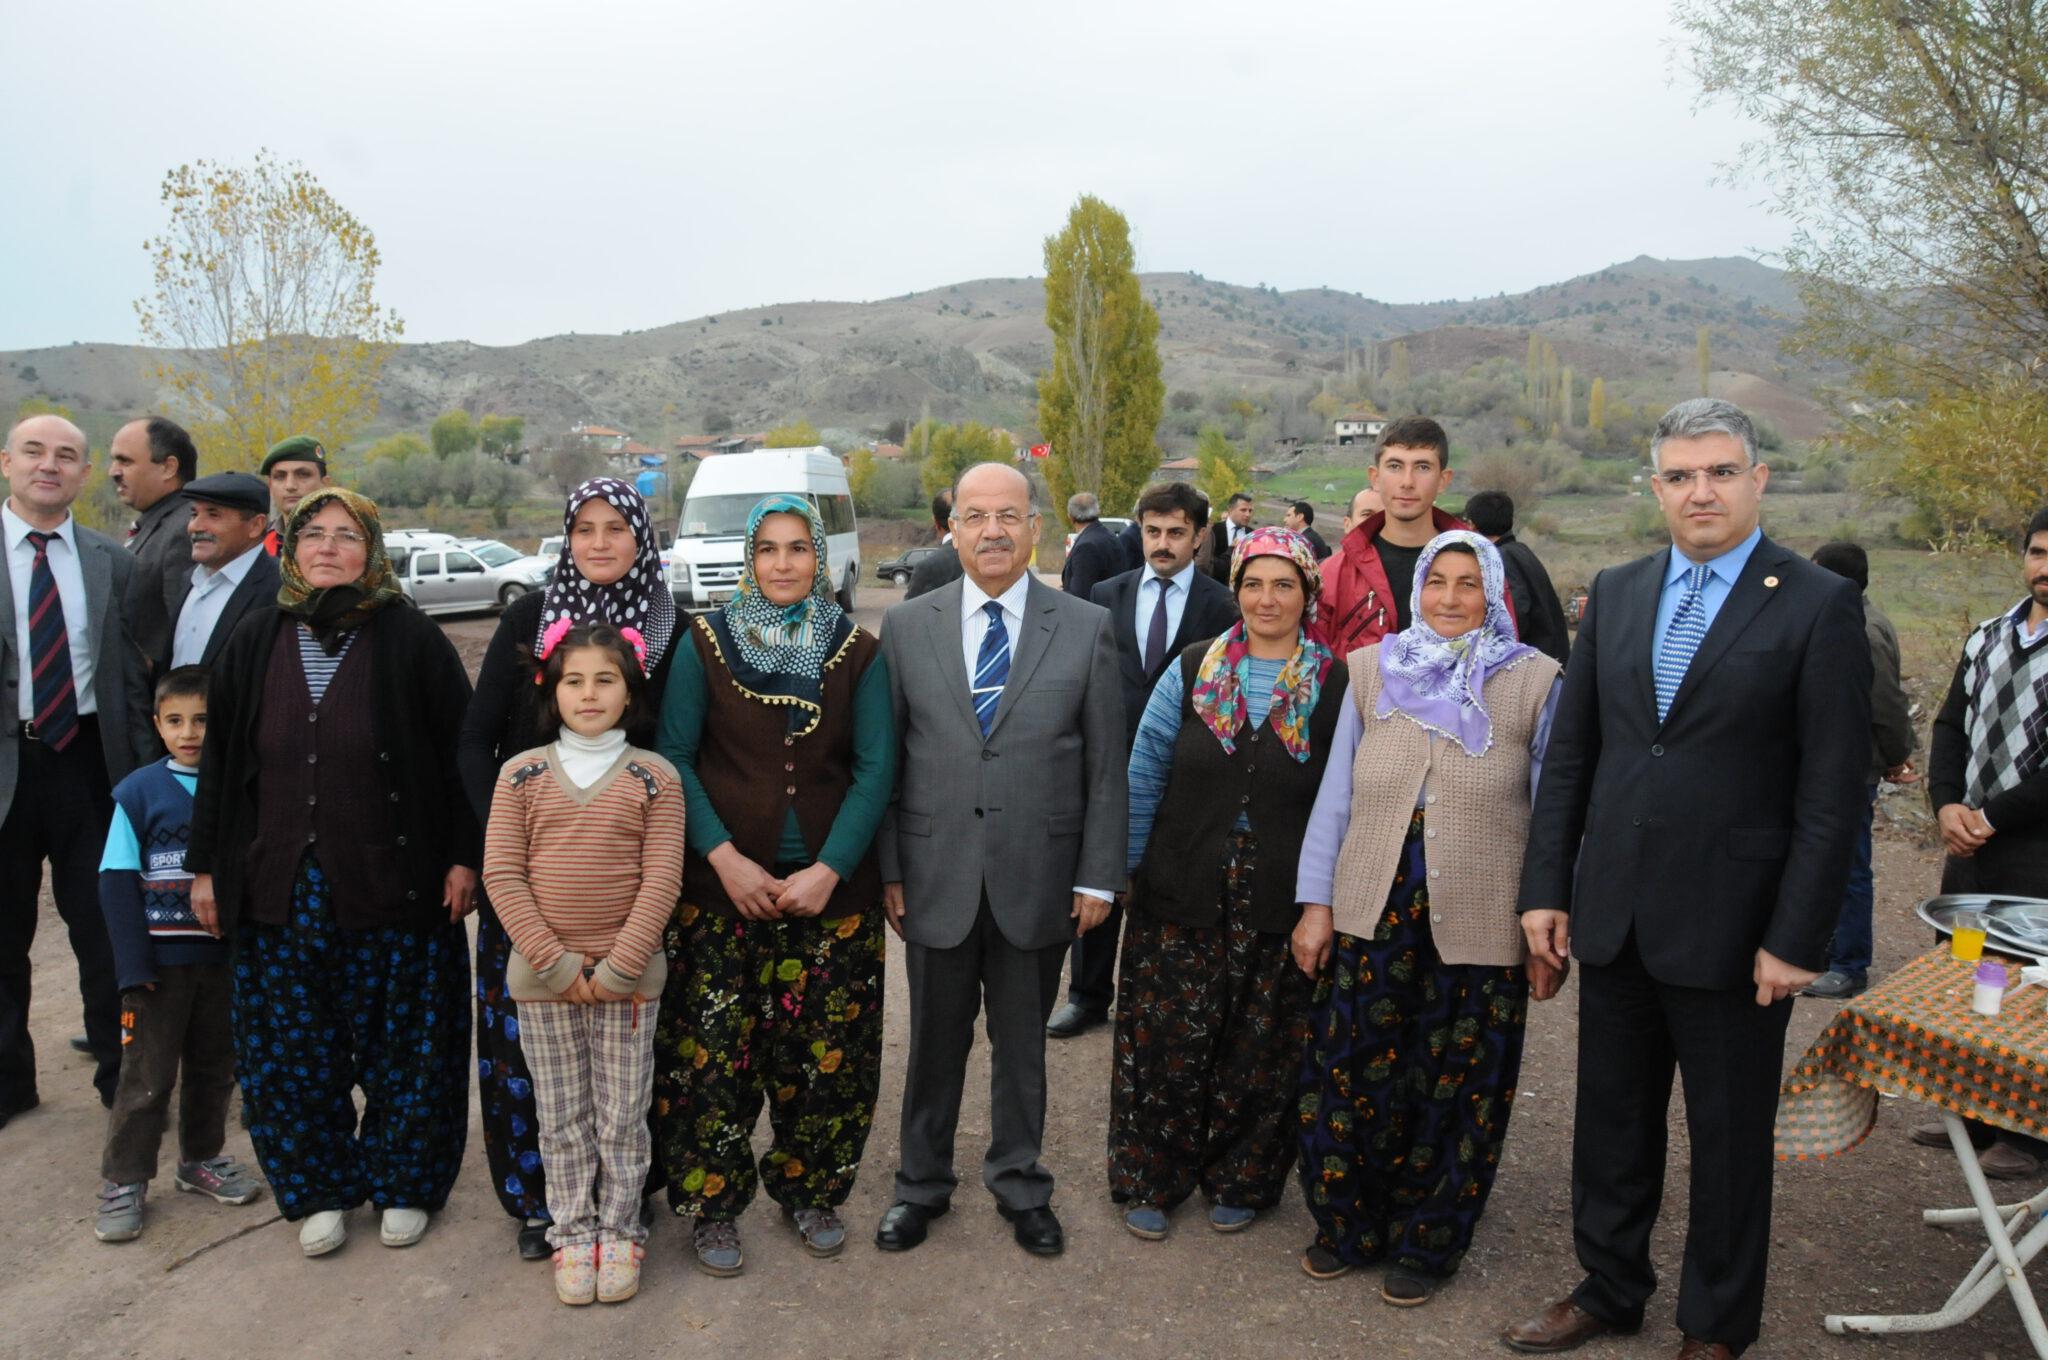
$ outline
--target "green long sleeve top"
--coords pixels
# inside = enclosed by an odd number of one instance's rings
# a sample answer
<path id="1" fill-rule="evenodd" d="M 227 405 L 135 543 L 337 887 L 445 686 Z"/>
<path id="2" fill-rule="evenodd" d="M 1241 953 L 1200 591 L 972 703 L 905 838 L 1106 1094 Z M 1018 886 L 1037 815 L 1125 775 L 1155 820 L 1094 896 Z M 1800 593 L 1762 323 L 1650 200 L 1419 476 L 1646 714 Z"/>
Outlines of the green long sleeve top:
<path id="1" fill-rule="evenodd" d="M 877 834 L 895 780 L 896 742 L 886 662 L 878 653 L 855 686 L 852 717 L 853 753 L 851 784 L 818 857 L 844 880 L 853 876 Z M 695 769 L 708 701 L 708 681 L 701 660 L 686 638 L 677 638 L 664 701 L 656 750 L 675 765 L 682 779 L 686 806 L 685 837 L 690 850 L 703 857 L 732 839 Z M 813 862 L 792 807 L 784 822 L 777 864 L 801 867 Z"/>

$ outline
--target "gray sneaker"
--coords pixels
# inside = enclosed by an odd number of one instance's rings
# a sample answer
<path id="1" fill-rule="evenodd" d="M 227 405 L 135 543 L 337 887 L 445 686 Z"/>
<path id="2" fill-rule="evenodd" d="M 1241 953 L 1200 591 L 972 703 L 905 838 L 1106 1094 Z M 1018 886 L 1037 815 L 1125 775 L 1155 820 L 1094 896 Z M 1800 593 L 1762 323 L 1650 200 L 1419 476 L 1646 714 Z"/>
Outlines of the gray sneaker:
<path id="1" fill-rule="evenodd" d="M 805 1207 L 796 1209 L 790 1214 L 808 1252 L 815 1257 L 829 1257 L 837 1255 L 844 1247 L 846 1234 L 843 1222 L 834 1210 L 828 1207 Z"/>
<path id="2" fill-rule="evenodd" d="M 94 1229 L 95 1235 L 102 1242 L 119 1242 L 133 1240 L 140 1236 L 147 1186 L 146 1182 L 123 1184 L 104 1181 L 98 1195 L 99 1200 Z"/>
<path id="3" fill-rule="evenodd" d="M 174 1175 L 174 1187 L 179 1190 L 208 1195 L 222 1204 L 239 1205 L 250 1203 L 263 1193 L 264 1183 L 230 1156 L 222 1155 L 200 1162 L 179 1164 Z"/>
<path id="4" fill-rule="evenodd" d="M 1830 969 L 1817 977 L 1801 991 L 1804 996 L 1838 1001 L 1850 999 L 1866 990 L 1868 985 L 1867 979 L 1838 970 Z"/>
<path id="5" fill-rule="evenodd" d="M 743 1264 L 743 1254 L 736 1224 L 730 1221 L 714 1221 L 698 1219 L 694 1227 L 693 1242 L 700 1269 L 713 1276 L 728 1277 L 740 1274 Z"/>

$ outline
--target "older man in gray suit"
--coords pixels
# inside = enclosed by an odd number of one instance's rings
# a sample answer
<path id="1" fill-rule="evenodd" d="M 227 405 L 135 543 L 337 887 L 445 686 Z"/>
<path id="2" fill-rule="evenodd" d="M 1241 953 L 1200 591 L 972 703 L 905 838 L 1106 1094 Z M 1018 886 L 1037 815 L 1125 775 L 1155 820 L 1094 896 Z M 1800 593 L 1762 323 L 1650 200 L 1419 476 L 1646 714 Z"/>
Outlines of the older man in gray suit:
<path id="1" fill-rule="evenodd" d="M 1049 1204 L 1054 1178 L 1039 1162 L 1046 1105 L 1044 1030 L 1069 942 L 1101 922 L 1123 881 L 1127 815 L 1126 753 L 1116 652 L 1108 612 L 1038 583 L 1027 568 L 1039 521 L 1027 478 L 1005 464 L 969 468 L 957 484 L 951 523 L 965 578 L 889 610 L 882 633 L 902 751 L 899 786 L 877 842 L 890 922 L 906 943 L 912 1030 L 894 1204 L 878 1225 L 876 1244 L 886 1251 L 914 1248 L 950 1203 L 959 1104 L 976 1018 L 985 998 L 991 1046 L 992 1139 L 983 1164 L 983 1180 L 1026 1251 L 1049 1256 L 1063 1250 L 1063 1231 Z"/>
<path id="2" fill-rule="evenodd" d="M 70 510 L 91 471 L 85 436 L 70 422 L 54 415 L 19 421 L 0 450 L 0 470 L 10 491 L 0 515 L 0 704 L 0 911 L 0 1125 L 38 1103 L 34 1051 L 27 1027 L 31 973 L 29 953 L 37 923 L 43 861 L 51 864 L 53 893 L 78 961 L 86 1031 L 102 1102 L 110 1104 L 120 1061 L 119 999 L 112 953 L 97 897 L 97 869 L 111 817 L 111 786 L 131 770 L 149 747 L 149 711 L 143 658 L 134 641 L 124 603 L 136 563 L 111 540 L 77 524 Z"/>

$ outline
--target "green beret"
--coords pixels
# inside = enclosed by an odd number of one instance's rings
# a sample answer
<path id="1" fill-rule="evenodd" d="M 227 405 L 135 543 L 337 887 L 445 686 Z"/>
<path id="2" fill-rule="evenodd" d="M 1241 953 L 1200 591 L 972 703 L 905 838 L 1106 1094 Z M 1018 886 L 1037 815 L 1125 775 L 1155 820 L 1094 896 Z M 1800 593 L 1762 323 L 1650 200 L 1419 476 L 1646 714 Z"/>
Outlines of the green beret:
<path id="1" fill-rule="evenodd" d="M 289 437 L 279 442 L 270 449 L 260 467 L 260 474 L 266 477 L 275 465 L 282 462 L 312 462 L 320 468 L 322 475 L 327 472 L 325 452 L 320 442 L 310 436 L 301 435 Z"/>

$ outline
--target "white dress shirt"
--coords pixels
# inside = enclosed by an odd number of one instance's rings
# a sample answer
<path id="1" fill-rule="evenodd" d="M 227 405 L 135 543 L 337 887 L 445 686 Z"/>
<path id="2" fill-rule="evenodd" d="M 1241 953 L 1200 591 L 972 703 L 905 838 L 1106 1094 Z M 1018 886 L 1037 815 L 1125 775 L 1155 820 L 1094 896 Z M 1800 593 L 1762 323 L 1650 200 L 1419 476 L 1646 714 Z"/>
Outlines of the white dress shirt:
<path id="1" fill-rule="evenodd" d="M 1165 582 L 1167 615 L 1166 644 L 1170 648 L 1173 639 L 1178 636 L 1196 569 L 1193 559 L 1172 577 L 1161 577 L 1148 563 L 1136 594 L 1133 620 L 1141 661 L 1161 586 L 1156 583 Z"/>
<path id="2" fill-rule="evenodd" d="M 176 622 L 171 659 L 172 667 L 200 663 L 230 597 L 253 566 L 255 555 L 263 550 L 258 541 L 218 570 L 195 564 L 191 570 L 191 586 Z"/>
<path id="3" fill-rule="evenodd" d="M 1031 575 L 1028 571 L 999 596 L 992 597 L 985 593 L 970 576 L 962 576 L 962 631 L 963 657 L 967 676 L 972 677 L 977 673 L 981 646 L 990 623 L 984 607 L 993 600 L 1000 605 L 1002 622 L 1007 634 L 1012 666 L 1016 658 L 1016 647 Z M 1114 893 L 1109 890 L 1076 885 L 1073 892 L 1108 902 L 1114 902 Z"/>
<path id="4" fill-rule="evenodd" d="M 48 546 L 47 559 L 58 589 L 67 631 L 77 714 L 96 714 L 92 638 L 74 518 L 68 514 Z M 15 651 L 19 662 L 18 687 L 18 719 L 31 722 L 35 715 L 31 652 L 29 597 L 36 550 L 26 537 L 34 527 L 18 516 L 9 501 L 0 503 L 0 532 L 4 532 L 16 625 Z"/>

